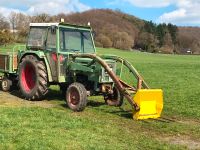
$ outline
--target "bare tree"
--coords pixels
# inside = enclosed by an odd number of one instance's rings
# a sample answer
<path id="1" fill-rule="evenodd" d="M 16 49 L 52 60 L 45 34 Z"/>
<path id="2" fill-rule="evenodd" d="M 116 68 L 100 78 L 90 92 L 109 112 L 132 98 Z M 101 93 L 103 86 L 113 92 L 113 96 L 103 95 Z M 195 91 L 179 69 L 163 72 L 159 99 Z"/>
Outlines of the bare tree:
<path id="1" fill-rule="evenodd" d="M 134 39 L 126 32 L 116 32 L 116 33 L 113 40 L 113 47 L 120 49 L 129 50 L 134 46 Z"/>
<path id="2" fill-rule="evenodd" d="M 19 34 L 22 36 L 26 36 L 29 28 L 29 25 L 31 21 L 31 17 L 22 13 L 18 13 L 16 17 L 16 29 L 17 29 Z"/>
<path id="3" fill-rule="evenodd" d="M 6 22 L 6 18 L 1 14 L 0 15 L 0 30 L 9 29 L 9 24 L 7 20 Z"/>
<path id="4" fill-rule="evenodd" d="M 14 33 L 15 28 L 16 30 L 17 18 L 17 13 L 15 12 L 11 12 L 8 18 L 13 32 Z"/>
<path id="5" fill-rule="evenodd" d="M 51 16 L 45 13 L 41 13 L 43 14 L 39 14 L 37 15 L 32 17 L 31 21 L 34 22 L 44 23 L 45 22 L 50 22 L 51 20 Z"/>
<path id="6" fill-rule="evenodd" d="M 97 38 L 96 37 L 96 41 L 100 43 L 104 48 L 108 48 L 112 46 L 112 42 L 109 37 L 106 36 L 102 34 L 99 34 Z"/>

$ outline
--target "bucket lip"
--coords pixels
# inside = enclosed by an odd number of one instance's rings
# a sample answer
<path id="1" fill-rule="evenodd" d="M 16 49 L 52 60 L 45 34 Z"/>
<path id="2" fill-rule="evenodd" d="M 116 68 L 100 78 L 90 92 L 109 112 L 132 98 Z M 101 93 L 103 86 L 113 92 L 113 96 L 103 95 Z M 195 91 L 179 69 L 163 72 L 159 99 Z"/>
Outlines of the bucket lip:
<path id="1" fill-rule="evenodd" d="M 152 119 L 156 119 L 162 117 L 158 114 L 153 114 L 155 115 L 148 115 L 144 116 L 140 115 L 133 115 L 133 119 L 137 120 L 141 120 Z"/>
<path id="2" fill-rule="evenodd" d="M 160 93 L 160 91 L 164 92 L 163 91 L 162 89 L 140 89 L 137 91 L 156 91 L 154 92 L 159 91 Z"/>

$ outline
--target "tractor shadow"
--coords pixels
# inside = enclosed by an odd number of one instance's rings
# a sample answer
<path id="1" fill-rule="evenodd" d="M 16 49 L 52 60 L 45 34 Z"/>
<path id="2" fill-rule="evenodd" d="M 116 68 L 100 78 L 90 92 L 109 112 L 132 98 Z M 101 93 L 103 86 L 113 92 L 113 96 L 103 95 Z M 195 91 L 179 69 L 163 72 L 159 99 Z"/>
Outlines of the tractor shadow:
<path id="1" fill-rule="evenodd" d="M 19 90 L 12 90 L 8 93 L 11 94 L 13 96 L 23 99 L 23 98 Z"/>
<path id="2" fill-rule="evenodd" d="M 116 109 L 119 109 L 117 110 L 110 111 L 104 110 L 105 113 L 113 114 L 113 115 L 128 119 L 132 119 L 133 117 L 133 111 L 129 110 L 125 110 L 121 108 L 116 107 Z M 111 106 L 109 107 L 113 107 L 115 106 Z"/>
<path id="3" fill-rule="evenodd" d="M 87 107 L 92 108 L 96 109 L 95 108 L 99 111 L 104 112 L 102 113 L 112 114 L 121 117 L 129 119 L 132 119 L 133 115 L 133 112 L 130 110 L 124 110 L 123 108 L 111 106 L 107 106 L 104 101 L 101 102 L 96 100 L 96 99 L 91 98 L 88 100 Z M 58 103 L 58 105 L 64 108 L 68 109 L 70 108 L 66 105 L 65 98 L 60 91 L 56 90 L 49 89 L 49 91 L 45 98 L 45 100 L 50 101 L 59 101 L 59 102 L 63 101 L 62 103 Z M 22 95 L 19 90 L 13 90 L 9 93 L 12 95 L 19 98 L 24 99 Z"/>
<path id="4" fill-rule="evenodd" d="M 86 107 L 92 107 L 90 108 L 94 107 L 92 108 L 96 107 L 99 107 L 104 105 L 106 104 L 102 102 L 98 102 L 89 100 Z M 63 107 L 69 109 L 69 108 L 65 102 L 64 104 L 59 104 Z"/>
<path id="5" fill-rule="evenodd" d="M 101 102 L 89 100 L 87 104 L 87 106 L 94 107 L 99 107 L 105 105 L 105 102 Z"/>
<path id="6" fill-rule="evenodd" d="M 51 101 L 57 101 L 55 100 L 62 101 L 67 101 L 64 99 L 66 99 L 64 95 L 63 96 L 62 92 L 55 90 L 49 89 L 49 91 L 45 98 L 46 100 Z M 106 104 L 104 103 L 106 102 L 99 102 L 94 100 L 90 100 L 89 98 L 87 105 L 88 108 L 88 106 L 91 107 L 99 107 Z M 66 103 L 60 105 L 65 108 L 69 108 L 66 104 Z"/>
<path id="7" fill-rule="evenodd" d="M 132 111 L 118 110 L 120 111 L 115 111 L 109 113 L 125 118 L 128 119 L 132 119 L 133 117 L 133 112 Z"/>
<path id="8" fill-rule="evenodd" d="M 65 98 L 60 91 L 54 90 L 49 89 L 49 91 L 47 95 L 46 95 L 44 100 L 51 101 L 56 100 L 60 101 L 64 101 L 65 99 Z M 24 99 L 24 98 L 21 93 L 20 90 L 16 89 L 12 90 L 8 93 L 14 96 L 19 98 Z"/>
<path id="9" fill-rule="evenodd" d="M 49 89 L 49 91 L 47 95 L 45 97 L 46 100 L 50 101 L 57 100 L 61 101 L 65 101 L 65 97 L 60 91 Z"/>

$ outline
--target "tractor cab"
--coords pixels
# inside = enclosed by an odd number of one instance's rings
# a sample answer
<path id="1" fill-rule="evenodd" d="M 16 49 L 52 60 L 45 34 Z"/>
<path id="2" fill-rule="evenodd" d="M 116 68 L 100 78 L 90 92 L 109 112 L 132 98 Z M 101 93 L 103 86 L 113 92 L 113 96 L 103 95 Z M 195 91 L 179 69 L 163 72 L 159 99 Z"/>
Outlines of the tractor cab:
<path id="1" fill-rule="evenodd" d="M 30 31 L 29 33 L 27 45 L 27 49 L 32 50 L 45 50 L 54 51 L 60 53 L 71 53 L 75 52 L 84 53 L 95 53 L 95 49 L 94 42 L 92 34 L 92 30 L 90 26 L 80 26 L 62 23 L 31 23 L 30 26 Z"/>
<path id="2" fill-rule="evenodd" d="M 44 52 L 45 56 L 47 59 L 50 69 L 52 77 L 52 82 L 66 82 L 67 80 L 66 73 L 66 69 L 68 62 L 69 64 L 68 59 L 70 54 L 79 53 L 95 53 L 96 51 L 93 38 L 93 34 L 92 30 L 90 26 L 85 26 L 75 25 L 63 23 L 31 23 L 30 25 L 30 29 L 26 47 L 28 51 Z"/>

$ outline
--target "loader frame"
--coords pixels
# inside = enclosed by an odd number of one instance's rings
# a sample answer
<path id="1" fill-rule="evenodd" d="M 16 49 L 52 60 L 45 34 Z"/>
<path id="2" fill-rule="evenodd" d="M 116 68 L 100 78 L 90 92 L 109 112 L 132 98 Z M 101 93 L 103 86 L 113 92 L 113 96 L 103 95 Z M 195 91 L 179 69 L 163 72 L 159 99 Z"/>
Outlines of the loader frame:
<path id="1" fill-rule="evenodd" d="M 137 111 L 140 109 L 138 105 L 134 102 L 131 96 L 131 93 L 136 93 L 139 89 L 146 88 L 144 89 L 149 89 L 149 87 L 142 77 L 137 71 L 129 62 L 124 59 L 120 57 L 116 56 L 103 55 L 99 56 L 95 54 L 75 54 L 71 56 L 74 58 L 88 58 L 92 59 L 91 64 L 88 65 L 90 65 L 93 63 L 98 62 L 107 72 L 112 79 L 114 83 L 117 87 L 122 95 L 126 98 L 133 108 Z M 127 84 L 121 80 L 120 79 L 111 69 L 105 61 L 105 59 L 111 59 L 121 63 L 121 64 L 126 66 L 130 71 L 132 74 L 137 80 L 137 87 L 133 87 Z"/>

